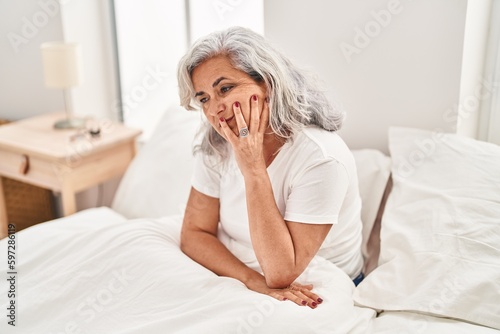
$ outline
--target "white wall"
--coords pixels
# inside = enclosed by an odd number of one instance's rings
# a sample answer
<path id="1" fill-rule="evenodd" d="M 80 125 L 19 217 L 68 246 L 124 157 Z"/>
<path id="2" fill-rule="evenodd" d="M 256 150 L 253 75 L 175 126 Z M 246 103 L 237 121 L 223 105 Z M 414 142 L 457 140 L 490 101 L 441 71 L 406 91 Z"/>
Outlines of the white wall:
<path id="1" fill-rule="evenodd" d="M 42 61 L 41 63 L 40 45 L 43 42 L 62 39 L 62 29 L 59 6 L 44 6 L 48 1 L 27 0 L 19 1 L 0 0 L 0 104 L 0 118 L 16 120 L 53 111 L 64 110 L 64 101 L 62 91 L 44 88 Z"/>
<path id="2" fill-rule="evenodd" d="M 357 0 L 346 1 L 338 0 L 274 0 L 265 2 L 265 35 L 298 64 L 316 73 L 324 82 L 329 98 L 340 100 L 347 112 L 347 119 L 341 134 L 351 148 L 376 148 L 387 152 L 387 128 L 392 125 L 417 127 L 432 130 L 439 129 L 449 132 L 455 131 L 457 108 L 459 99 L 462 50 L 467 0 L 373 0 L 369 1 Z M 348 48 L 348 44 L 359 49 L 347 58 L 340 47 Z M 357 30 L 368 31 L 373 37 L 363 40 Z M 379 14 L 379 23 L 372 12 L 379 13 L 382 9 L 385 14 L 392 12 L 389 17 Z"/>

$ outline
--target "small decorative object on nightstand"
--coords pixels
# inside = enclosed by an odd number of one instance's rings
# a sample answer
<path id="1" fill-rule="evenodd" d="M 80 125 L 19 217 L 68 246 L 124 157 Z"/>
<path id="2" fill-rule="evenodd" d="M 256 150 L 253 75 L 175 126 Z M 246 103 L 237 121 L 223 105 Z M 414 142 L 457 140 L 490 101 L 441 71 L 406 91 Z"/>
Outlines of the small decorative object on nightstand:
<path id="1" fill-rule="evenodd" d="M 62 117 L 62 113 L 52 113 L 15 122 L 0 127 L 0 175 L 16 180 L 52 190 L 61 194 L 63 216 L 76 212 L 76 204 L 75 197 L 76 193 L 121 175 L 124 173 L 136 152 L 135 140 L 142 131 L 135 129 L 127 128 L 121 124 L 104 121 L 96 133 L 97 129 L 57 131 L 53 129 L 54 122 Z M 0 182 L 0 237 L 5 236 L 7 231 L 7 217 L 1 180 Z"/>

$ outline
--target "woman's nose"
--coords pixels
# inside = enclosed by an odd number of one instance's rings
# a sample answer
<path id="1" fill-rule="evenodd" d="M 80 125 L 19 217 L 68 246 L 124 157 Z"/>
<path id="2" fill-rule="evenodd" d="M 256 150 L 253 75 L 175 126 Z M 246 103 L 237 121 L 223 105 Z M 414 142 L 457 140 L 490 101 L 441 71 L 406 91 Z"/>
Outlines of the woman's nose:
<path id="1" fill-rule="evenodd" d="M 208 111 L 209 114 L 214 117 L 220 117 L 226 109 L 226 105 L 222 99 L 214 98 L 211 102 L 207 111 Z"/>

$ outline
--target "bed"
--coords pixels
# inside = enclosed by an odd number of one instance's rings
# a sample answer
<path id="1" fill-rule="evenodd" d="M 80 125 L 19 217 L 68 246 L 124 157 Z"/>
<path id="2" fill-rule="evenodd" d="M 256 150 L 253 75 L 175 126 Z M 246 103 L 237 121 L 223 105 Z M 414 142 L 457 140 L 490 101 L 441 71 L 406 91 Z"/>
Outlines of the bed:
<path id="1" fill-rule="evenodd" d="M 16 250 L 15 285 L 6 270 L 0 284 L 0 307 L 5 314 L 0 325 L 0 333 L 339 333 L 499 333 L 500 326 L 500 146 L 452 135 L 407 128 L 391 128 L 389 132 L 390 158 L 376 150 L 353 150 L 357 164 L 363 208 L 363 248 L 367 278 L 356 288 L 349 278 L 333 264 L 317 256 L 297 281 L 313 283 L 316 291 L 325 301 L 315 310 L 276 300 L 250 291 L 237 280 L 217 276 L 191 260 L 179 250 L 179 232 L 190 183 L 192 142 L 201 119 L 198 113 L 189 113 L 179 108 L 170 108 L 165 114 L 153 136 L 141 149 L 123 177 L 112 206 L 88 209 L 67 217 L 36 225 L 15 234 Z M 221 241 L 250 266 L 257 266 L 253 253 L 221 235 Z M 9 239 L 5 237 L 0 243 L 2 268 L 6 268 Z M 8 324 L 14 318 L 15 327 Z"/>

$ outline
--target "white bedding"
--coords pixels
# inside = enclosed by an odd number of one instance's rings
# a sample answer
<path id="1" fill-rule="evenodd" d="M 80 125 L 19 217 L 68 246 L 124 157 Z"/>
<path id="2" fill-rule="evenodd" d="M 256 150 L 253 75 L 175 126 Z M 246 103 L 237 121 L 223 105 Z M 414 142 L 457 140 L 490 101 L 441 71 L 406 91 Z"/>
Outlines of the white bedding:
<path id="1" fill-rule="evenodd" d="M 2 320 L 0 332 L 36 333 L 344 333 L 366 327 L 375 314 L 372 309 L 354 307 L 351 296 L 354 286 L 348 277 L 332 264 L 317 257 L 301 278 L 315 284 L 317 293 L 325 300 L 316 310 L 286 302 L 279 302 L 267 296 L 250 291 L 237 280 L 217 276 L 185 256 L 178 247 L 180 218 L 174 216 L 161 219 L 142 219 L 126 220 L 108 208 L 86 210 L 70 217 L 34 226 L 18 233 L 18 274 L 17 321 L 16 332 Z M 3 279 L 0 285 L 0 295 L 6 296 L 8 287 Z M 3 297 L 0 309 L 6 310 L 7 303 Z M 0 241 L 1 249 L 6 249 L 6 238 Z"/>
<path id="2" fill-rule="evenodd" d="M 140 219 L 128 220 L 107 207 L 83 211 L 72 216 L 33 226 L 17 234 L 18 252 L 17 316 L 15 328 L 8 326 L 5 318 L 0 324 L 0 333 L 122 333 L 359 333 L 423 333 L 452 331 L 456 333 L 499 333 L 492 329 L 454 320 L 403 312 L 385 312 L 377 319 L 375 310 L 353 306 L 352 295 L 354 287 L 349 278 L 332 264 L 318 257 L 314 259 L 310 267 L 298 280 L 315 283 L 315 290 L 325 301 L 315 310 L 286 302 L 279 302 L 269 297 L 252 292 L 234 279 L 219 277 L 186 257 L 178 248 L 180 216 L 157 219 Z M 7 281 L 0 280 L 1 309 L 6 310 Z M 0 241 L 0 249 L 6 250 L 7 238 Z M 2 251 L 2 263 L 6 263 L 6 251 Z"/>
<path id="3" fill-rule="evenodd" d="M 446 318 L 439 318 L 431 316 L 412 312 L 394 311 L 387 311 L 382 313 L 376 318 L 371 321 L 366 333 L 433 333 L 446 334 L 450 333 L 457 334 L 497 334 L 500 332 L 490 328 Z"/>
<path id="4" fill-rule="evenodd" d="M 437 134 L 424 130 L 404 128 L 391 128 L 389 138 L 392 166 L 393 188 L 385 207 L 380 235 L 381 247 L 378 266 L 357 288 L 354 296 L 355 304 L 387 311 L 408 311 L 458 319 L 494 328 L 500 329 L 500 210 L 500 146 L 451 134 Z"/>

